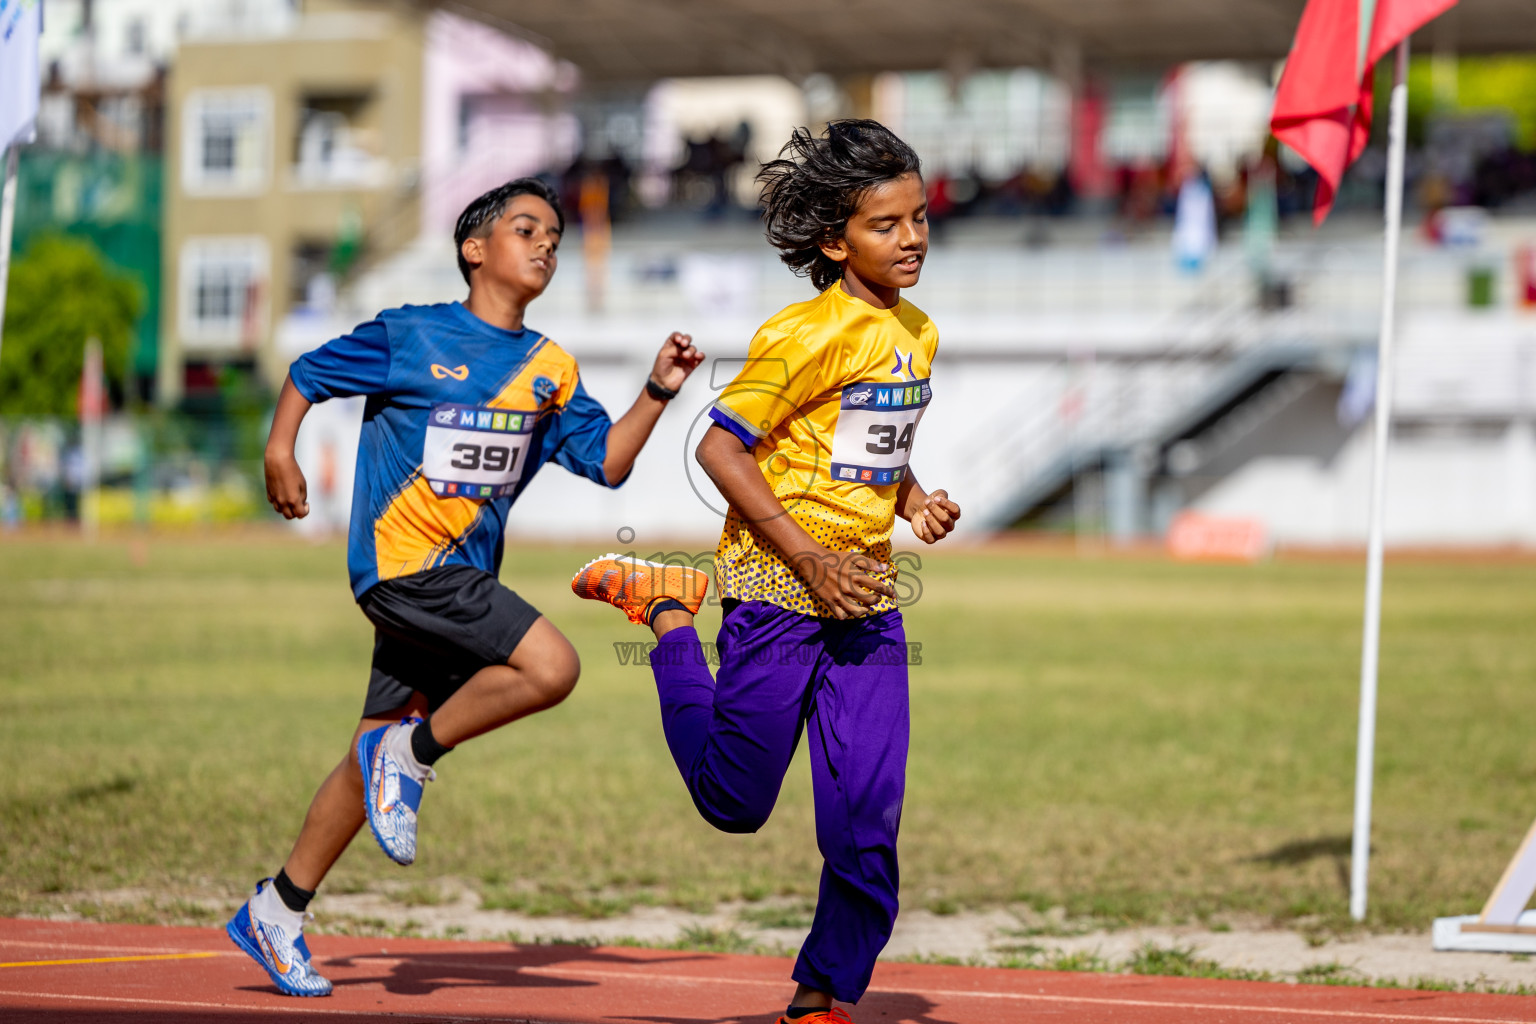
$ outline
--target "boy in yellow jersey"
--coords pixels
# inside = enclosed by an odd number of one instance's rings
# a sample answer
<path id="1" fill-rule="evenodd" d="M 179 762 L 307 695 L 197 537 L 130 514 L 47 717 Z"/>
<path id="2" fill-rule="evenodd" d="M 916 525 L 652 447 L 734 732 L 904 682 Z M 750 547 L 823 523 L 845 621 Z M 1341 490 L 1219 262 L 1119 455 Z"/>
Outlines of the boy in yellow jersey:
<path id="1" fill-rule="evenodd" d="M 710 411 L 715 424 L 698 446 L 697 459 L 731 505 L 714 563 L 723 606 L 718 678 L 711 678 L 692 622 L 709 580 L 698 570 L 611 555 L 588 564 L 572 581 L 577 595 L 609 601 L 654 630 L 658 643 L 652 658 L 668 745 L 700 814 L 724 832 L 756 832 L 770 814 L 802 730 L 810 743 L 819 848 L 824 858 L 816 916 L 791 977 L 799 984 L 780 1023 L 831 1024 L 850 1020 L 833 1001 L 858 1002 L 891 931 L 898 907 L 897 842 L 908 740 L 906 645 L 890 556 L 894 518 L 907 519 L 918 539 L 931 544 L 950 532 L 961 511 L 942 490 L 926 493 L 907 466 L 916 428 L 932 395 L 928 377 L 938 335 L 929 318 L 898 295 L 917 281 L 927 247 L 926 206 L 918 159 L 912 150 L 876 121 L 834 121 L 819 140 L 802 130 L 761 173 L 768 237 L 791 268 L 810 277 L 820 295 L 782 310 L 758 330 L 744 368 Z"/>

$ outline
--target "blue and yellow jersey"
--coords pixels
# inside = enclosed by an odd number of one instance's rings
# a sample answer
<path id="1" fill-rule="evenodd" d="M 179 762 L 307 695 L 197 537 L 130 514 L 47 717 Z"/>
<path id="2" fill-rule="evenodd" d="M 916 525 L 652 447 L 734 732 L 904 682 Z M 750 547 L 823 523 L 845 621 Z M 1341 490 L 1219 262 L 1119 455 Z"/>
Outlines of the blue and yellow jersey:
<path id="1" fill-rule="evenodd" d="M 891 567 L 881 578 L 895 580 L 890 558 L 896 494 L 905 474 L 918 423 L 931 398 L 930 367 L 938 345 L 937 329 L 925 314 L 904 299 L 893 309 L 880 309 L 846 293 L 838 283 L 811 300 L 790 305 L 759 328 L 742 369 L 711 409 L 712 418 L 748 445 L 778 500 L 815 541 L 837 553 L 860 552 Z M 732 507 L 715 556 L 718 593 L 723 597 L 762 601 L 809 615 L 831 616 L 834 612 L 811 591 L 800 574 Z M 873 607 L 877 613 L 897 607 L 889 596 Z"/>
<path id="2" fill-rule="evenodd" d="M 357 461 L 349 537 L 348 564 L 354 595 L 360 598 L 374 583 L 443 565 L 464 564 L 498 573 L 508 510 L 542 465 L 552 460 L 577 474 L 611 487 L 603 469 L 610 420 L 603 408 L 584 391 L 575 358 L 534 330 L 507 331 L 483 322 L 458 303 L 396 308 L 299 358 L 289 369 L 294 386 L 310 402 L 355 395 L 367 396 Z"/>

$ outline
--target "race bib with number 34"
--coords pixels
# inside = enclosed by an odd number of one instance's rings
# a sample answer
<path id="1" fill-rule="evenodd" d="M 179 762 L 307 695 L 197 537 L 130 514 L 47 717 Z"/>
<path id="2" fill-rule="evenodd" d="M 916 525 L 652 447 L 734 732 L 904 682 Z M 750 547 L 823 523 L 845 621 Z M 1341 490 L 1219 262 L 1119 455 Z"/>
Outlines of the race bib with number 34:
<path id="1" fill-rule="evenodd" d="M 503 410 L 449 403 L 434 406 L 425 435 L 422 459 L 423 474 L 436 494 L 442 497 L 498 498 L 512 493 L 521 479 L 536 417 L 534 412 Z"/>
<path id="2" fill-rule="evenodd" d="M 931 398 L 930 380 L 924 380 L 891 384 L 863 382 L 843 387 L 837 425 L 835 430 L 830 472 L 833 480 L 879 484 L 899 483 L 905 474 L 917 425 Z"/>

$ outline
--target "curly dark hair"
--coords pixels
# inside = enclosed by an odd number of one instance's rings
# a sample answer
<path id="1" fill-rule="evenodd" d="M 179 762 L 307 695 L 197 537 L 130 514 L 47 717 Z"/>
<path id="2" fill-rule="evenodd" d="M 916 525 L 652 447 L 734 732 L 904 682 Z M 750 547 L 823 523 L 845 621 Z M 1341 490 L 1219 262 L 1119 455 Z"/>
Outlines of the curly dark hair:
<path id="1" fill-rule="evenodd" d="M 479 196 L 464 209 L 457 220 L 454 236 L 458 266 L 466 283 L 470 283 L 471 267 L 462 254 L 463 241 L 471 237 L 487 237 L 496 221 L 500 218 L 513 198 L 525 194 L 534 195 L 548 202 L 557 215 L 559 232 L 564 233 L 565 219 L 557 191 L 542 179 L 531 177 L 524 177 L 509 181 Z"/>
<path id="2" fill-rule="evenodd" d="M 842 238 L 849 219 L 870 189 L 909 173 L 921 174 L 920 159 L 908 145 L 876 120 L 846 119 L 829 122 L 821 138 L 814 138 L 808 129 L 797 127 L 777 158 L 763 165 L 758 175 L 768 242 L 780 251 L 780 259 L 798 275 L 808 276 L 819 292 L 840 280 L 844 267 L 821 252 L 820 245 Z"/>

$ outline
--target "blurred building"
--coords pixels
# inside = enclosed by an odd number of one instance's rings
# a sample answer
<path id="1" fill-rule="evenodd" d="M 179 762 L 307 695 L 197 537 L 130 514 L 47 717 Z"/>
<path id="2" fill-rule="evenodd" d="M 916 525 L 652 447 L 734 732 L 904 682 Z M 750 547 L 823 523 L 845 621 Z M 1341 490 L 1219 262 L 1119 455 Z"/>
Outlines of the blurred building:
<path id="1" fill-rule="evenodd" d="M 227 6 L 241 17 L 195 22 L 178 47 L 167 91 L 164 288 L 161 328 L 160 399 L 166 403 L 214 389 L 227 366 L 251 371 L 269 384 L 279 382 L 287 365 L 271 344 L 277 327 L 295 306 L 326 305 L 337 284 L 359 261 L 384 257 L 417 236 L 420 214 L 424 38 L 424 13 L 403 0 L 309 0 L 300 8 L 286 0 L 250 0 Z"/>
<path id="2" fill-rule="evenodd" d="M 530 323 L 579 356 L 589 391 L 616 411 L 627 407 L 655 344 L 672 329 L 689 330 L 711 356 L 739 357 L 759 322 L 810 289 L 783 269 L 748 212 L 754 163 L 774 153 L 793 125 L 833 116 L 874 115 L 899 130 L 923 156 L 935 230 L 929 262 L 911 298 L 936 318 L 944 340 L 936 371 L 938 397 L 924 422 L 920 475 L 965 497 L 969 535 L 1022 526 L 1122 542 L 1161 535 L 1181 509 L 1258 521 L 1276 543 L 1332 545 L 1364 542 L 1369 468 L 1369 379 L 1380 289 L 1380 164 L 1367 157 L 1352 174 L 1349 201 L 1319 233 L 1309 227 L 1310 179 L 1285 155 L 1266 150 L 1271 68 L 1255 63 L 1199 63 L 1162 75 L 1099 73 L 1073 93 L 1055 76 L 1032 69 L 886 73 L 849 82 L 815 75 L 798 84 L 774 76 L 672 80 L 569 98 L 584 160 L 634 159 L 634 202 L 655 212 L 616 229 L 600 260 L 607 284 L 601 309 L 590 303 L 591 254 L 573 227 L 554 283 L 529 313 Z M 1536 319 L 1536 225 L 1514 203 L 1494 218 L 1475 210 L 1415 207 L 1403 260 L 1401 352 L 1387 528 L 1391 544 L 1536 543 Z M 728 378 L 729 362 L 692 382 L 620 491 L 599 493 L 557 472 L 533 482 L 528 505 L 569 509 L 558 521 L 514 515 L 513 532 L 591 536 L 630 526 L 641 544 L 712 533 L 723 503 L 690 459 L 704 408 Z M 462 296 L 444 219 L 425 221 L 422 241 L 358 279 L 351 292 L 354 311 Z M 1208 178 L 1204 250 L 1193 260 L 1170 244 L 1180 182 Z M 1437 172 L 1427 159 L 1410 167 L 1411 183 Z M 624 125 L 640 110 L 638 147 Z"/>
<path id="3" fill-rule="evenodd" d="M 579 80 L 575 67 L 554 59 L 535 46 L 476 21 L 437 10 L 425 21 L 422 141 L 422 234 L 450 236 L 458 214 L 472 199 L 507 180 L 567 166 L 581 150 L 581 128 L 572 107 Z"/>
<path id="4" fill-rule="evenodd" d="M 292 357 L 352 326 L 362 313 L 346 301 L 375 269 L 409 254 L 413 243 L 429 238 L 427 262 L 454 264 L 443 244 L 460 210 L 475 196 L 511 178 L 567 165 L 579 150 L 579 128 L 569 100 L 578 82 L 574 68 L 490 26 L 402 0 L 251 0 L 240 6 L 248 24 L 211 20 L 195 23 L 178 48 L 167 96 L 166 300 L 162 324 L 162 397 L 169 402 L 211 387 L 227 366 L 248 369 L 266 386 L 276 387 Z"/>
<path id="5" fill-rule="evenodd" d="M 135 334 L 129 370 L 130 398 L 151 398 L 158 369 L 161 254 L 163 139 L 166 64 L 174 50 L 177 22 L 191 18 L 191 0 L 52 0 L 47 4 L 40 53 L 43 77 L 36 142 L 20 151 L 15 250 L 22 253 L 39 236 L 58 231 L 90 240 L 115 266 L 136 280 L 146 301 Z"/>
<path id="6" fill-rule="evenodd" d="M 220 411 L 203 397 L 244 379 L 261 405 L 292 358 L 389 306 L 462 297 L 451 241 L 453 219 L 472 197 L 514 176 L 541 173 L 562 189 L 570 225 L 560 273 L 529 319 L 581 358 L 589 390 L 616 411 L 626 407 L 657 343 L 672 329 L 690 330 L 712 356 L 738 356 L 763 318 L 809 292 L 761 241 L 752 176 L 798 125 L 868 115 L 892 125 L 923 156 L 935 244 L 914 299 L 943 330 L 939 398 L 923 424 L 922 476 L 965 497 L 965 533 L 1023 525 L 1123 540 L 1159 534 L 1181 509 L 1260 520 L 1279 543 L 1349 543 L 1364 539 L 1370 367 L 1380 275 L 1381 156 L 1374 146 L 1346 177 L 1336 214 L 1320 233 L 1307 224 L 1313 177 L 1292 155 L 1267 144 L 1267 116 L 1280 39 L 1206 53 L 1238 60 L 1180 60 L 1094 57 L 1066 38 L 1026 48 L 940 52 L 914 23 L 875 67 L 868 56 L 824 49 L 841 9 L 811 27 L 813 47 L 756 46 L 752 32 L 726 31 L 735 3 L 702 20 L 654 7 L 641 19 L 614 4 L 589 17 L 555 2 L 367 0 L 50 0 L 42 145 L 24 155 L 21 235 L 58 223 L 90 234 L 115 261 L 163 277 L 161 309 L 142 334 L 135 367 L 159 380 L 161 401 Z M 1432 69 L 1415 63 L 1397 425 L 1387 526 L 1390 543 L 1536 542 L 1536 102 L 1535 63 L 1450 62 L 1437 50 Z M 569 509 L 557 522 L 514 516 L 514 530 L 575 533 L 708 534 L 718 525 L 719 495 L 690 468 L 698 418 L 667 416 L 628 487 L 610 494 L 552 472 L 539 477 L 527 502 Z M 316 529 L 344 525 L 358 408 L 333 402 L 314 411 L 299 440 L 316 472 Z M 712 370 L 678 404 L 703 408 L 725 380 Z M 955 30 L 982 39 L 978 6 L 954 9 Z M 699 501 L 673 500 L 686 477 Z M 1122 25 L 1120 43 L 1153 45 Z"/>

